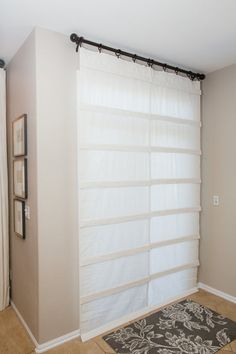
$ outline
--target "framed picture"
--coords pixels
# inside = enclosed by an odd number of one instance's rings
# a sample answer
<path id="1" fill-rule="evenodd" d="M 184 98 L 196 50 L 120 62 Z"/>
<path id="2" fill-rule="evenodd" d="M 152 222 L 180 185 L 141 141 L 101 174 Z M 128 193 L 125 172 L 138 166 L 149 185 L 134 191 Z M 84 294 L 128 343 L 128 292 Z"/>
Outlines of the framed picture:
<path id="1" fill-rule="evenodd" d="M 13 149 L 13 156 L 16 157 L 23 156 L 27 155 L 27 116 L 28 115 L 24 114 L 12 122 L 12 129 Z"/>
<path id="2" fill-rule="evenodd" d="M 13 189 L 15 197 L 26 199 L 27 197 L 27 159 L 23 158 L 19 158 L 13 161 Z"/>
<path id="3" fill-rule="evenodd" d="M 20 200 L 15 199 L 14 202 L 14 231 L 16 235 L 23 239 L 25 239 L 25 202 Z"/>

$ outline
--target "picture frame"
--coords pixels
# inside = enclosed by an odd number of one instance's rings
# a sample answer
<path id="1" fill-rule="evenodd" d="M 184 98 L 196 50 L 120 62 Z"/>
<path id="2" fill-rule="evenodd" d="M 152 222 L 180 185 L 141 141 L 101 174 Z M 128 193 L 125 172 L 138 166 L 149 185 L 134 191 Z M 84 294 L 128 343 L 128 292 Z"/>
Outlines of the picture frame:
<path id="1" fill-rule="evenodd" d="M 13 161 L 13 190 L 14 196 L 18 198 L 25 199 L 27 198 L 28 191 L 27 174 L 27 159 L 23 157 L 22 158 L 18 158 L 14 160 Z"/>
<path id="2" fill-rule="evenodd" d="M 12 122 L 12 139 L 13 143 L 12 145 L 13 151 L 13 155 L 14 157 L 18 157 L 27 155 L 27 115 L 23 114 Z"/>
<path id="3" fill-rule="evenodd" d="M 15 199 L 14 200 L 14 206 L 13 204 L 14 212 L 14 231 L 17 236 L 23 239 L 25 239 L 25 216 L 25 202 L 21 200 Z"/>

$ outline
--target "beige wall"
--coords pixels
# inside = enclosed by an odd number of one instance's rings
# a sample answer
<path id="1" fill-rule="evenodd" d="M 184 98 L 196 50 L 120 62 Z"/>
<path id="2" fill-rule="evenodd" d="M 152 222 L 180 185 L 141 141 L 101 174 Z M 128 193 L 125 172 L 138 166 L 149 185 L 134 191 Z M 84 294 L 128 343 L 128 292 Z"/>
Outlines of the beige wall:
<path id="1" fill-rule="evenodd" d="M 202 110 L 203 129 L 202 130 L 202 148 L 203 152 L 202 165 L 202 206 L 203 210 L 201 220 L 201 241 L 200 252 L 201 264 L 199 276 L 199 281 L 207 285 L 236 297 L 236 257 L 235 253 L 236 247 L 236 190 L 235 186 L 236 176 L 236 165 L 235 160 L 236 144 L 236 66 L 234 65 L 207 75 L 203 83 Z M 220 205 L 217 207 L 213 206 L 212 199 L 213 195 L 220 195 Z"/>
<path id="2" fill-rule="evenodd" d="M 27 221 L 26 240 L 17 239 L 11 228 L 11 267 L 13 276 L 12 285 L 13 300 L 36 339 L 40 344 L 78 329 L 78 268 L 77 226 L 76 147 L 76 63 L 77 57 L 73 45 L 66 36 L 53 32 L 41 29 L 36 29 L 15 56 L 7 68 L 8 88 L 9 161 L 11 161 L 11 138 L 10 129 L 11 121 L 24 112 L 28 114 L 28 132 L 29 197 L 27 202 L 31 210 L 31 219 Z M 10 184 L 12 187 L 12 176 L 10 172 Z M 9 196 L 12 201 L 12 188 Z"/>
<path id="3" fill-rule="evenodd" d="M 37 145 L 38 215 L 39 253 L 39 341 L 43 342 L 72 331 L 78 329 L 78 288 L 77 263 L 77 221 L 76 204 L 77 196 L 76 173 L 76 94 L 76 62 L 77 56 L 73 46 L 68 37 L 47 30 L 37 29 L 36 34 L 37 108 Z"/>
<path id="4" fill-rule="evenodd" d="M 12 284 L 12 299 L 36 338 L 38 338 L 38 262 L 37 217 L 37 166 L 36 161 L 37 157 L 36 144 L 36 68 L 35 45 L 35 33 L 33 32 L 7 67 L 7 111 L 8 133 L 8 151 L 9 173 L 10 207 L 10 253 Z M 28 188 L 29 196 L 27 202 L 31 210 L 31 219 L 26 221 L 26 230 L 27 238 L 24 242 L 13 233 L 13 202 L 12 161 L 12 138 L 11 131 L 12 121 L 24 113 L 28 113 Z"/>

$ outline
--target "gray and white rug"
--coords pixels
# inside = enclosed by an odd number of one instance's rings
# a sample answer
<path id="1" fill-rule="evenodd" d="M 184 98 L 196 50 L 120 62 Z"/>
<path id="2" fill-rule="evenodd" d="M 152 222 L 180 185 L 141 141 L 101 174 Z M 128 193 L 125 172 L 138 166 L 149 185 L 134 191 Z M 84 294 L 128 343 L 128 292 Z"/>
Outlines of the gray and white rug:
<path id="1" fill-rule="evenodd" d="M 145 318 L 104 336 L 103 339 L 119 354 L 179 354 L 210 354 L 215 353 L 232 341 L 236 339 L 236 323 L 211 310 L 210 309 L 190 300 L 185 300 L 169 306 Z"/>

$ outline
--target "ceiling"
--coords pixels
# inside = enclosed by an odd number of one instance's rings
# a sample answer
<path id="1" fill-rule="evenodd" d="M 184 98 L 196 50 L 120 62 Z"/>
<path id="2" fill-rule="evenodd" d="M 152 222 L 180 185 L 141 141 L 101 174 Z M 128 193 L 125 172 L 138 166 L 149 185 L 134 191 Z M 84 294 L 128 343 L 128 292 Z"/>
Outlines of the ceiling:
<path id="1" fill-rule="evenodd" d="M 14 55 L 25 39 L 35 26 L 43 27 L 69 35 L 73 32 L 90 39 L 124 49 L 187 68 L 206 73 L 236 63 L 236 0 L 1 0 L 0 15 L 0 58 L 4 59 L 7 63 Z"/>

